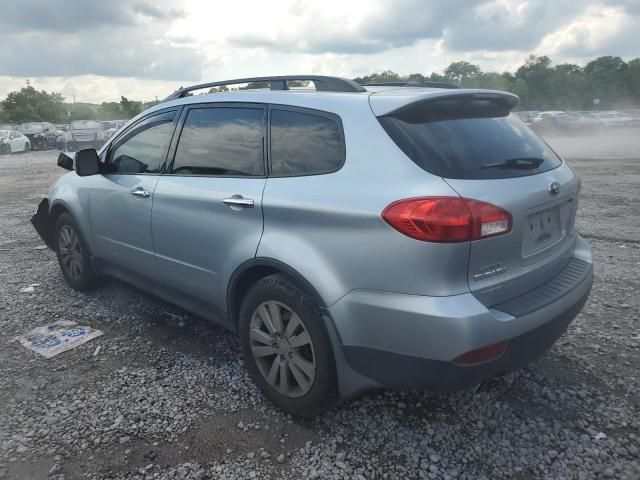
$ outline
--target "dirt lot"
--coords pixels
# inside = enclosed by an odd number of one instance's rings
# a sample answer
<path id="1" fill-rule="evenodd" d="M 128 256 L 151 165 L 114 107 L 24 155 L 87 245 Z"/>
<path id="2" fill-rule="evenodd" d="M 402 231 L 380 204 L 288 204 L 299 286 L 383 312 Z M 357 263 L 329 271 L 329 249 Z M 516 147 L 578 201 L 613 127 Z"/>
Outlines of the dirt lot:
<path id="1" fill-rule="evenodd" d="M 90 294 L 73 292 L 64 283 L 52 251 L 35 248 L 42 244 L 28 221 L 42 195 L 63 171 L 55 166 L 56 151 L 0 157 L 0 473 L 0 478 L 162 478 L 421 479 L 640 479 L 640 331 L 637 326 L 640 309 L 640 132 L 607 133 L 600 142 L 591 137 L 548 138 L 583 178 L 578 225 L 593 247 L 597 270 L 593 292 L 584 310 L 553 349 L 511 381 L 494 380 L 477 391 L 443 396 L 411 391 L 377 392 L 342 405 L 311 423 L 292 420 L 270 406 L 256 389 L 243 368 L 235 337 L 158 299 L 115 281 Z M 104 330 L 104 336 L 47 361 L 13 341 L 14 336 L 57 319 L 72 320 Z M 21 293 L 19 289 L 36 283 L 33 293 Z"/>

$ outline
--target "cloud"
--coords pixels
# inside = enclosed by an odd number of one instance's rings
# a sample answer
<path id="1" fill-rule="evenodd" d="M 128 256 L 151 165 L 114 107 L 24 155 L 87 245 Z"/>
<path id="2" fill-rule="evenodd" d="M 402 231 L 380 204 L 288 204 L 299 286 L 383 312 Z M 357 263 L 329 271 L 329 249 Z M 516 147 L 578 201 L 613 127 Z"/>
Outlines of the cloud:
<path id="1" fill-rule="evenodd" d="M 154 5 L 146 3 L 137 3 L 133 5 L 133 11 L 137 13 L 156 20 L 173 20 L 185 17 L 185 12 L 180 9 L 175 9 L 171 8 L 167 9 L 161 9 Z"/>
<path id="2" fill-rule="evenodd" d="M 357 22 L 351 23 L 328 9 L 312 6 L 308 3 L 304 9 L 302 1 L 294 4 L 289 13 L 295 18 L 295 22 L 287 22 L 278 30 L 271 27 L 268 32 L 251 32 L 229 35 L 228 40 L 230 44 L 241 47 L 262 48 L 287 52 L 311 53 L 315 54 L 324 53 L 378 53 L 389 49 L 412 45 L 423 39 L 436 39 L 442 36 L 444 26 L 454 18 L 460 15 L 464 7 L 478 3 L 473 0 L 397 0 L 379 4 L 369 4 L 369 13 Z"/>
<path id="3" fill-rule="evenodd" d="M 203 60 L 197 49 L 171 41 L 166 34 L 172 22 L 184 17 L 184 12 L 171 0 L 157 1 L 153 4 L 142 2 L 132 4 L 124 0 L 97 2 L 82 0 L 61 0 L 57 2 L 42 0 L 23 0 L 19 2 L 11 2 L 0 17 L 0 30 L 6 28 L 2 43 L 11 47 L 0 49 L 0 71 L 1 75 L 30 77 L 69 76 L 91 74 L 112 77 L 134 77 L 169 80 L 200 80 Z"/>
<path id="4" fill-rule="evenodd" d="M 577 17 L 546 36 L 539 45 L 539 51 L 546 52 L 549 56 L 581 57 L 588 56 L 593 57 L 601 55 L 638 56 L 637 42 L 640 25 L 640 10 L 638 16 L 631 15 L 630 10 L 623 5 L 619 6 L 605 6 L 595 5 L 590 7 Z"/>
<path id="5" fill-rule="evenodd" d="M 232 46 L 294 53 L 375 54 L 397 48 L 411 46 L 425 40 L 439 40 L 443 48 L 449 52 L 512 51 L 527 52 L 536 48 L 546 36 L 583 15 L 590 8 L 598 9 L 617 8 L 629 15 L 640 15 L 640 2 L 635 0 L 395 0 L 370 4 L 369 12 L 356 22 L 350 22 L 340 11 L 327 14 L 324 10 L 302 1 L 295 3 L 288 11 L 295 19 L 280 22 L 280 28 L 268 22 L 266 29 L 228 35 L 228 41 Z"/>

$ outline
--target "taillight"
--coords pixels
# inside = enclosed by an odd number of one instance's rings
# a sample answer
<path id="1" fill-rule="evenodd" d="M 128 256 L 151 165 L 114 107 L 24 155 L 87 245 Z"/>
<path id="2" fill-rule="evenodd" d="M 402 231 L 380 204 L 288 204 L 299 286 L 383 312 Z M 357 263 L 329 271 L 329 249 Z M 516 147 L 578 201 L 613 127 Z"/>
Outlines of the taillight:
<path id="1" fill-rule="evenodd" d="M 512 226 L 512 218 L 508 211 L 494 205 L 476 200 L 457 197 L 424 197 L 401 200 L 391 203 L 382 213 L 382 218 L 394 228 L 400 232 L 412 238 L 424 241 L 445 243 L 462 242 L 481 239 L 503 234 L 510 233 Z"/>

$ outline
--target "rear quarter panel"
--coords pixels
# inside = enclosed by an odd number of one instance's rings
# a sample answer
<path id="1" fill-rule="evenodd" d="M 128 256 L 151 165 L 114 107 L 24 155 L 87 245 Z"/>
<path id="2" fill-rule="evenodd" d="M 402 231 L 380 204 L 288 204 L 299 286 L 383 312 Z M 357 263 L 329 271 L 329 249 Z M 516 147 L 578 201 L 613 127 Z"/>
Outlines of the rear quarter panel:
<path id="1" fill-rule="evenodd" d="M 341 117 L 346 137 L 346 161 L 341 170 L 330 174 L 300 177 L 272 178 L 267 180 L 263 198 L 264 232 L 256 256 L 276 259 L 295 269 L 312 284 L 328 307 L 348 292 L 355 289 L 366 289 L 411 294 L 442 296 L 468 292 L 467 267 L 469 244 L 430 244 L 406 237 L 389 226 L 380 216 L 384 208 L 395 200 L 428 195 L 455 195 L 454 191 L 439 177 L 432 176 L 413 164 L 388 137 L 364 101 L 356 107 L 331 110 Z"/>

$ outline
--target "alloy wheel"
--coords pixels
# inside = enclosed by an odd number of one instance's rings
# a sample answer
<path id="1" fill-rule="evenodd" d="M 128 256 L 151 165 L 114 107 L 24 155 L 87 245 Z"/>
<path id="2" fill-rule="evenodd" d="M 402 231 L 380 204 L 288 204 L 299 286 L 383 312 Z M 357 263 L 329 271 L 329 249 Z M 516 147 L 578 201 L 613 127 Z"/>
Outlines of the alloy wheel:
<path id="1" fill-rule="evenodd" d="M 83 260 L 82 249 L 78 235 L 76 233 L 72 227 L 68 225 L 64 225 L 60 228 L 58 243 L 61 261 L 66 274 L 73 280 L 79 280 L 83 272 Z"/>
<path id="2" fill-rule="evenodd" d="M 300 317 L 289 306 L 277 301 L 266 301 L 259 305 L 254 312 L 251 319 L 249 332 L 251 351 L 259 370 L 270 386 L 283 396 L 294 398 L 304 396 L 312 388 L 316 374 L 316 359 L 312 341 L 308 331 Z"/>

